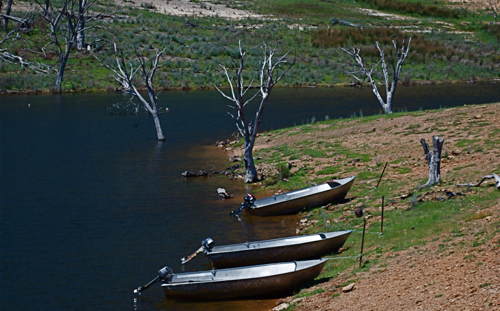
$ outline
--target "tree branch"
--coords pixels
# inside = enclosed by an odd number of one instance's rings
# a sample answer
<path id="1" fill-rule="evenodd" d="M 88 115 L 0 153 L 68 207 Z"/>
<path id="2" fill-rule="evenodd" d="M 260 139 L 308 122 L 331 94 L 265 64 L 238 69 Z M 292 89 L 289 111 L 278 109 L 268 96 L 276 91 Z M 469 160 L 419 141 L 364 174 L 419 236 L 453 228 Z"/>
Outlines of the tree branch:
<path id="1" fill-rule="evenodd" d="M 487 175 L 482 177 L 480 181 L 474 184 L 469 183 L 463 184 L 456 184 L 457 187 L 466 186 L 472 187 L 476 187 L 480 185 L 484 180 L 489 179 L 495 179 L 496 185 L 497 188 L 500 189 L 500 176 L 495 173 L 491 174 L 493 175 Z"/>

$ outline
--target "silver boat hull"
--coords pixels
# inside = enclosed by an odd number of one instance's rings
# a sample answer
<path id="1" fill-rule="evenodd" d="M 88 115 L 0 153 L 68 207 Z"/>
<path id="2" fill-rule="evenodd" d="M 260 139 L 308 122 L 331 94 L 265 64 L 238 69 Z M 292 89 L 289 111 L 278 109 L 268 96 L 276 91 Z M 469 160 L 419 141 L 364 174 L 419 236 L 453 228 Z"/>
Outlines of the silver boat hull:
<path id="1" fill-rule="evenodd" d="M 315 234 L 252 242 L 220 246 L 216 246 L 205 252 L 213 267 L 220 269 L 224 268 L 290 261 L 295 260 L 299 260 L 316 259 L 328 254 L 336 252 L 342 247 L 352 231 L 339 231 L 337 232 L 331 232 Z"/>
<path id="2" fill-rule="evenodd" d="M 317 207 L 342 200 L 350 189 L 356 176 L 351 177 L 337 180 L 311 187 L 262 199 L 256 200 L 253 207 L 245 207 L 245 209 L 249 214 L 261 216 L 270 216 L 292 214 L 297 213 L 305 209 Z"/>
<path id="3" fill-rule="evenodd" d="M 312 280 L 319 275 L 326 263 L 328 259 L 316 259 L 318 260 L 300 261 L 270 264 L 226 269 L 208 271 L 173 274 L 162 286 L 166 296 L 171 299 L 209 300 L 220 299 L 227 299 L 261 295 L 277 292 L 289 289 Z"/>

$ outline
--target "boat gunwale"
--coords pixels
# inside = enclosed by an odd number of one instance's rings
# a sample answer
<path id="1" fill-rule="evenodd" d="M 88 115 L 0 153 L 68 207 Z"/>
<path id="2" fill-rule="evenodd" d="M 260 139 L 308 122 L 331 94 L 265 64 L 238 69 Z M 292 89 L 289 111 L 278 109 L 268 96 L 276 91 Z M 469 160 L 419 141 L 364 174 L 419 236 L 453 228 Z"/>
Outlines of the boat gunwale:
<path id="1" fill-rule="evenodd" d="M 161 284 L 161 287 L 175 287 L 193 284 L 210 284 L 228 282 L 242 281 L 272 277 L 281 276 L 306 270 L 326 263 L 329 259 L 320 258 L 320 259 L 307 260 L 301 261 L 295 261 L 275 263 L 266 264 L 262 265 L 248 266 L 231 268 L 219 269 L 214 271 L 231 270 L 239 270 L 251 268 L 255 268 L 261 266 L 270 266 L 284 264 L 291 264 L 295 263 L 295 270 L 282 273 L 268 275 L 264 276 L 252 277 L 247 277 L 230 279 L 222 280 L 214 280 L 214 277 L 210 280 L 196 281 L 179 282 L 173 283 L 165 282 Z M 297 269 L 299 263 L 309 261 L 318 261 L 318 263 L 312 264 L 302 268 Z M 183 274 L 194 273 L 192 272 L 183 272 L 176 275 Z M 207 272 L 211 272 L 209 269 Z"/>
<path id="2" fill-rule="evenodd" d="M 323 238 L 319 240 L 300 242 L 299 243 L 283 245 L 267 247 L 252 248 L 248 247 L 243 249 L 232 250 L 222 251 L 216 251 L 215 248 L 220 247 L 242 246 L 246 246 L 247 243 L 230 244 L 222 246 L 215 246 L 212 251 L 204 253 L 208 256 L 237 252 L 251 251 L 258 250 L 262 250 L 282 247 L 293 246 L 310 243 L 321 242 L 327 241 L 335 238 L 350 234 L 354 231 L 351 230 L 345 230 L 341 231 L 337 231 L 322 233 L 313 234 L 301 236 L 297 236 L 281 238 L 259 241 L 249 242 L 248 244 L 250 245 L 258 243 L 269 243 L 287 239 L 296 239 L 304 237 L 311 237 L 323 234 L 334 233 L 338 233 L 340 234 L 330 237 Z"/>
<path id="3" fill-rule="evenodd" d="M 280 204 L 286 202 L 290 202 L 301 199 L 318 194 L 335 190 L 352 182 L 353 182 L 356 176 L 353 176 L 341 179 L 332 181 L 338 183 L 339 180 L 345 180 L 350 179 L 344 183 L 339 183 L 339 186 L 332 188 L 310 193 L 299 197 L 293 198 L 287 199 L 289 200 L 284 200 L 277 202 L 254 207 L 250 207 L 251 210 L 255 210 L 263 208 L 277 204 Z M 293 192 L 303 191 L 307 189 L 313 189 L 329 183 L 327 182 L 321 184 L 301 189 L 299 189 L 289 192 L 281 194 L 274 196 L 266 197 L 261 199 L 257 199 L 253 204 L 258 203 L 259 200 L 265 200 L 273 198 L 277 201 L 276 198 L 280 197 L 284 197 L 288 195 L 295 193 Z"/>

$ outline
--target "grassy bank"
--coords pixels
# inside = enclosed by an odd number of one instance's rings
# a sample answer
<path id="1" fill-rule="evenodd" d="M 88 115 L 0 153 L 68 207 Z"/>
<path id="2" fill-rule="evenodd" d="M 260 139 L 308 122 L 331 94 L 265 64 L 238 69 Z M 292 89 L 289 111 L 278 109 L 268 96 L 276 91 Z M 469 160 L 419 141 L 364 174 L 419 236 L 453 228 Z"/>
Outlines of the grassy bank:
<path id="1" fill-rule="evenodd" d="M 349 61 L 339 47 L 359 46 L 367 62 L 375 65 L 378 56 L 373 45 L 377 39 L 389 50 L 392 40 L 412 37 L 412 49 L 403 69 L 401 82 L 408 84 L 451 82 L 475 80 L 491 80 L 500 78 L 500 57 L 497 52 L 500 48 L 499 36 L 500 26 L 492 24 L 492 18 L 487 10 L 466 11 L 442 3 L 426 2 L 417 5 L 412 1 L 389 1 L 393 6 L 383 6 L 377 1 L 362 1 L 358 3 L 345 0 L 319 1 L 297 1 L 293 0 L 263 1 L 217 1 L 232 8 L 249 10 L 262 14 L 263 18 L 257 18 L 233 21 L 215 16 L 177 16 L 161 14 L 160 9 L 145 4 L 142 8 L 122 7 L 115 8 L 112 2 L 104 1 L 95 7 L 96 11 L 109 12 L 114 10 L 115 18 L 102 20 L 94 24 L 100 26 L 87 32 L 87 42 L 96 42 L 92 46 L 98 56 L 111 65 L 113 58 L 109 42 L 116 42 L 130 56 L 135 46 L 143 55 L 152 55 L 154 48 L 166 47 L 167 65 L 157 72 L 156 85 L 159 89 L 194 88 L 203 88 L 226 85 L 225 77 L 219 70 L 219 64 L 230 65 L 228 54 L 234 53 L 240 39 L 246 47 L 252 47 L 262 42 L 273 43 L 279 40 L 282 52 L 290 50 L 296 61 L 295 65 L 282 81 L 282 86 L 289 87 L 348 84 L 353 80 L 343 72 L 340 63 Z M 115 90 L 118 86 L 111 77 L 110 71 L 104 69 L 88 51 L 72 51 L 65 74 L 63 91 Z M 37 61 L 57 66 L 58 58 L 52 46 L 47 46 L 42 54 L 42 47 L 48 42 L 43 38 L 47 31 L 42 19 L 36 18 L 33 31 L 22 34 L 23 40 L 10 40 L 4 43 L 0 47 L 32 61 Z M 0 91 L 49 91 L 55 83 L 55 74 L 40 75 L 18 65 L 0 61 Z M 259 52 L 257 48 L 248 59 L 246 78 L 256 77 L 254 70 L 258 63 Z M 364 27 L 358 28 L 331 24 L 332 18 L 348 21 Z M 210 6 L 210 1 L 192 1 L 193 9 Z M 386 16 L 377 16 L 359 9 L 370 10 L 376 9 L 390 14 Z M 13 15 L 23 16 L 25 12 L 13 9 Z M 1 29 L 0 36 L 5 36 L 8 31 Z M 186 26 L 186 19 L 190 20 L 191 26 Z M 23 7 L 29 7 L 29 2 L 25 2 Z"/>

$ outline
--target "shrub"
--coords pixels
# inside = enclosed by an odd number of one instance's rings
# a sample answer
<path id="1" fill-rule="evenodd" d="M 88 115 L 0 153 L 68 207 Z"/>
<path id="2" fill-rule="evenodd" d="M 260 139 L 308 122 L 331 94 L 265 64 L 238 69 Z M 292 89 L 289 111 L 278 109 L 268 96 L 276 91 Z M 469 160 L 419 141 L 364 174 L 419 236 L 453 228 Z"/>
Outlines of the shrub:
<path id="1" fill-rule="evenodd" d="M 460 13 L 456 10 L 453 10 L 436 6 L 425 6 L 418 2 L 406 2 L 391 0 L 361 0 L 361 2 L 365 2 L 378 9 L 383 10 L 387 10 L 399 12 L 424 16 L 438 17 L 451 18 L 459 18 Z"/>
<path id="2" fill-rule="evenodd" d="M 286 179 L 290 178 L 290 170 L 287 164 L 285 163 L 281 163 L 277 165 L 277 167 L 279 174 L 279 180 L 282 181 L 286 178 Z"/>

